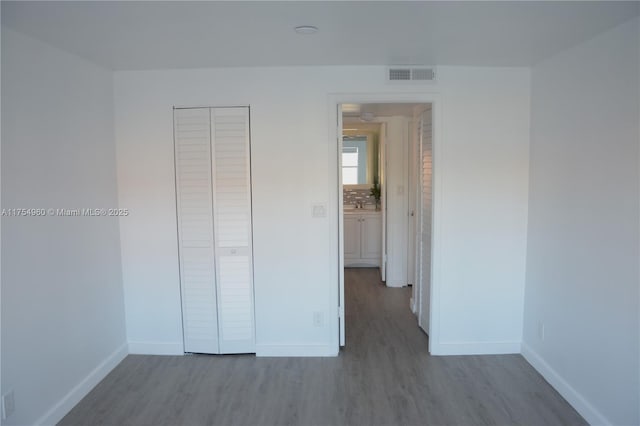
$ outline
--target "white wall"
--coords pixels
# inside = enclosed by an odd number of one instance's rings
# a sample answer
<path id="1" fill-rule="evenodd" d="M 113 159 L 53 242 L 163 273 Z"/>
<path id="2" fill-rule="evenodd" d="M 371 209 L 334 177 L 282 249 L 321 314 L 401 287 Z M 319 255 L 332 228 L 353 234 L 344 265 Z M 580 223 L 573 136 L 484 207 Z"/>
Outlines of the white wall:
<path id="1" fill-rule="evenodd" d="M 443 148 L 439 165 L 442 169 L 441 256 L 440 341 L 434 343 L 435 353 L 518 352 L 521 341 L 528 179 L 529 99 L 530 75 L 528 69 L 504 69 L 440 67 L 438 84 L 411 86 L 385 84 L 385 67 L 305 67 L 297 68 L 244 68 L 115 72 L 115 112 L 120 206 L 131 209 L 132 215 L 121 220 L 122 253 L 128 340 L 133 353 L 182 353 L 182 343 L 177 252 L 172 137 L 172 105 L 251 105 L 251 113 L 257 353 L 262 354 L 333 354 L 337 349 L 337 183 L 336 148 L 330 140 L 329 93 L 439 92 L 442 100 Z M 312 218 L 311 203 L 325 201 L 330 209 L 326 218 Z M 324 313 L 324 326 L 313 327 L 314 311 Z"/>
<path id="2" fill-rule="evenodd" d="M 98 381 L 126 355 L 123 293 L 121 277 L 118 220 L 113 217 L 2 217 L 2 394 L 14 389 L 16 412 L 2 424 L 54 424 Z M 113 88 L 111 72 L 97 67 L 78 58 L 8 30 L 2 27 L 2 208 L 108 208 L 117 206 L 117 196 L 113 126 Z"/>
<path id="3" fill-rule="evenodd" d="M 639 52 L 640 36 L 638 18 L 536 65 L 532 73 L 531 167 L 528 246 L 523 353 L 589 422 L 596 424 L 610 423 L 631 425 L 640 423 L 639 376 L 639 238 L 639 119 L 640 81 Z M 539 333 L 544 324 L 544 340 Z"/>
<path id="4" fill-rule="evenodd" d="M 439 317 L 432 326 L 439 327 L 440 342 L 433 346 L 442 353 L 482 353 L 519 352 L 522 332 L 528 191 L 529 109 L 529 69 L 496 70 L 480 68 L 454 68 L 438 72 L 443 94 L 444 110 L 439 118 L 437 108 L 433 112 L 435 138 L 440 125 L 443 141 L 434 140 L 434 214 L 441 217 L 433 232 L 441 241 L 432 248 L 440 253 L 432 267 L 441 271 L 441 275 L 433 278 L 432 287 L 438 287 L 439 299 L 432 314 Z"/>
<path id="5" fill-rule="evenodd" d="M 408 118 L 399 116 L 385 118 L 387 136 L 385 145 L 386 149 L 386 168 L 385 172 L 386 180 L 386 242 L 387 252 L 386 285 L 390 287 L 402 287 L 408 284 L 407 264 L 408 200 L 409 196 L 408 179 L 408 153 L 409 147 Z"/>

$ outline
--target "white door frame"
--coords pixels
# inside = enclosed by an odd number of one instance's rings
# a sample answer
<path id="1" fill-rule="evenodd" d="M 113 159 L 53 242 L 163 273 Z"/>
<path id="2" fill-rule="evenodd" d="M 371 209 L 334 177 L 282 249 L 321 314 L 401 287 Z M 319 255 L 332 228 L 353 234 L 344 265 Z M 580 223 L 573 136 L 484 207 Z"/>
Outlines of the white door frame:
<path id="1" fill-rule="evenodd" d="M 417 230 L 418 234 L 419 245 L 416 249 L 417 261 L 420 271 L 418 274 L 419 280 L 419 293 L 417 301 L 417 309 L 418 325 L 429 334 L 430 313 L 429 308 L 425 303 L 425 296 L 430 296 L 430 292 L 425 291 L 425 274 L 422 273 L 424 269 L 424 226 L 425 224 L 423 219 L 425 214 L 424 205 L 425 187 L 421 184 L 417 187 L 420 190 L 418 208 L 419 225 Z M 430 134 L 429 138 L 431 143 L 431 165 L 433 168 L 433 128 L 431 111 L 427 110 L 420 112 L 419 141 L 419 151 L 418 155 L 420 163 L 420 183 L 424 182 L 423 170 L 424 152 L 424 139 L 425 135 L 424 126 L 424 119 L 428 111 L 429 117 Z M 433 192 L 431 192 L 430 211 L 431 214 L 433 210 Z M 428 273 L 430 281 L 431 268 L 431 264 Z M 432 228 L 429 232 L 432 237 Z"/>
<path id="2" fill-rule="evenodd" d="M 341 112 L 340 104 L 349 103 L 428 103 L 432 105 L 433 147 L 433 182 L 432 253 L 429 341 L 429 352 L 432 353 L 439 341 L 440 269 L 441 243 L 442 175 L 440 164 L 442 164 L 442 102 L 439 93 L 399 92 L 387 93 L 350 93 L 332 94 L 328 95 L 329 151 L 329 177 L 330 189 L 328 207 L 329 228 L 338 231 L 330 233 L 330 246 L 331 266 L 338 285 L 331 285 L 331 315 L 330 326 L 332 330 L 332 345 L 337 352 L 344 343 L 344 265 L 343 253 L 344 248 L 343 211 L 343 196 L 341 192 L 342 184 L 340 179 L 339 158 L 342 141 L 341 117 L 336 116 Z"/>
<path id="3" fill-rule="evenodd" d="M 342 169 L 341 164 L 342 164 L 341 155 L 343 148 L 343 117 L 342 104 L 335 104 L 336 123 L 337 155 L 334 157 L 338 165 L 337 170 L 337 182 L 339 186 L 338 191 L 340 195 L 338 198 L 338 212 L 341 212 L 338 216 L 338 230 L 340 238 L 338 248 L 339 268 L 338 272 L 339 276 L 338 307 L 338 331 L 339 347 L 344 347 L 346 343 L 345 310 L 344 283 L 344 217 L 343 213 L 344 205 Z"/>
<path id="4" fill-rule="evenodd" d="M 381 120 L 378 148 L 379 150 L 379 167 L 379 174 L 378 179 L 380 187 L 380 204 L 382 224 L 381 225 L 381 248 L 380 271 L 381 280 L 386 283 L 387 251 L 387 228 L 386 216 L 387 184 L 386 180 L 387 144 L 387 132 L 388 124 L 385 120 Z M 339 161 L 338 165 L 341 166 L 341 162 Z"/>

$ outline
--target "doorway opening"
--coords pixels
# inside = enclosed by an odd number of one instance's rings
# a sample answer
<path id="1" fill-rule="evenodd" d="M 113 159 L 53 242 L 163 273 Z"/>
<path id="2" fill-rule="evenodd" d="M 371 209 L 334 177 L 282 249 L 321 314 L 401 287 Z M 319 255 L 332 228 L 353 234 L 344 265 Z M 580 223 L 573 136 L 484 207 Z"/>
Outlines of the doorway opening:
<path id="1" fill-rule="evenodd" d="M 345 281 L 345 268 L 377 268 L 380 279 L 387 287 L 411 287 L 411 297 L 406 306 L 417 316 L 418 326 L 431 336 L 430 328 L 432 283 L 433 175 L 433 102 L 347 102 L 337 103 L 338 196 L 340 300 L 339 340 L 342 347 L 346 344 L 346 324 L 344 291 Z"/>

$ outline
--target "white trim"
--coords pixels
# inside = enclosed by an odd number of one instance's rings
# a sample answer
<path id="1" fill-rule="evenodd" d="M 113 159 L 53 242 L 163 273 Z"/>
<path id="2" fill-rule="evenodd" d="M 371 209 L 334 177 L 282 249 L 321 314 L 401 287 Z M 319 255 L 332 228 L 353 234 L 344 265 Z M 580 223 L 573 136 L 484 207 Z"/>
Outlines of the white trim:
<path id="1" fill-rule="evenodd" d="M 521 351 L 521 341 L 498 341 L 496 342 L 451 342 L 435 343 L 430 346 L 430 351 L 432 355 L 486 355 L 509 354 L 519 354 Z"/>
<path id="2" fill-rule="evenodd" d="M 343 122 L 343 113 L 341 104 L 336 104 L 334 113 L 335 115 L 333 119 L 336 123 L 335 134 L 337 145 L 335 158 L 337 163 L 337 172 L 336 176 L 338 188 L 337 208 L 338 244 L 338 341 L 339 347 L 343 347 L 346 342 L 345 306 L 344 269 L 345 264 L 344 251 L 344 215 L 342 214 L 344 210 L 344 190 L 342 170 L 342 157 L 344 137 Z M 336 145 L 335 142 L 329 145 Z"/>
<path id="3" fill-rule="evenodd" d="M 294 344 L 256 344 L 256 356 L 259 357 L 334 357 L 338 355 L 338 351 L 334 345 L 320 344 L 310 344 L 306 345 Z"/>
<path id="4" fill-rule="evenodd" d="M 193 105 L 173 105 L 173 109 L 190 109 L 209 108 L 207 109 L 216 108 L 250 108 L 250 103 L 243 104 L 239 104 L 229 103 L 230 104 L 213 105 L 203 104 L 197 105 L 199 104 Z"/>
<path id="5" fill-rule="evenodd" d="M 128 344 L 129 352 L 130 354 L 153 355 L 184 355 L 184 346 L 182 342 L 162 342 L 134 341 L 130 341 Z"/>
<path id="6" fill-rule="evenodd" d="M 328 212 L 341 212 L 341 206 L 342 194 L 338 194 L 338 163 L 336 159 L 338 155 L 336 116 L 336 106 L 345 103 L 420 103 L 431 104 L 432 111 L 433 175 L 432 236 L 432 255 L 430 311 L 429 352 L 435 355 L 439 349 L 440 323 L 440 296 L 439 287 L 442 280 L 441 268 L 442 234 L 441 228 L 443 175 L 442 168 L 438 165 L 444 164 L 442 144 L 444 140 L 442 115 L 444 110 L 442 97 L 438 91 L 431 92 L 339 93 L 332 93 L 328 95 L 329 153 L 329 192 Z M 338 232 L 330 232 L 330 248 L 331 270 L 336 271 L 335 276 L 339 278 L 340 270 L 340 240 L 342 237 L 338 214 L 329 214 L 329 228 Z M 338 311 L 339 289 L 340 283 L 336 281 L 336 285 L 331 284 L 330 304 L 331 308 L 330 314 L 331 320 L 329 326 L 332 331 L 331 343 L 336 349 L 336 354 L 339 349 Z M 514 352 L 519 353 L 519 349 Z"/>
<path id="7" fill-rule="evenodd" d="M 429 353 L 434 354 L 438 353 L 436 348 L 440 343 L 440 337 L 441 331 L 440 322 L 440 286 L 444 279 L 442 273 L 442 243 L 444 236 L 442 229 L 442 213 L 444 201 L 443 180 L 444 175 L 442 166 L 445 162 L 444 155 L 444 140 L 445 136 L 443 126 L 444 100 L 437 96 L 431 103 L 432 145 L 432 211 L 430 284 L 429 331 Z"/>
<path id="8" fill-rule="evenodd" d="M 403 280 L 397 280 L 395 281 L 387 278 L 387 279 L 386 283 L 385 281 L 386 287 L 393 288 L 400 288 L 407 287 L 407 283 Z"/>
<path id="9" fill-rule="evenodd" d="M 76 385 L 62 398 L 55 404 L 42 416 L 38 420 L 33 423 L 37 425 L 55 425 L 99 383 L 109 373 L 128 355 L 126 342 L 106 358 L 82 380 Z"/>
<path id="10" fill-rule="evenodd" d="M 581 394 L 575 389 L 535 351 L 525 343 L 523 342 L 521 351 L 522 355 L 547 381 L 579 414 L 583 416 L 588 423 L 592 425 L 611 425 L 614 424 L 610 421 L 600 412 Z"/>

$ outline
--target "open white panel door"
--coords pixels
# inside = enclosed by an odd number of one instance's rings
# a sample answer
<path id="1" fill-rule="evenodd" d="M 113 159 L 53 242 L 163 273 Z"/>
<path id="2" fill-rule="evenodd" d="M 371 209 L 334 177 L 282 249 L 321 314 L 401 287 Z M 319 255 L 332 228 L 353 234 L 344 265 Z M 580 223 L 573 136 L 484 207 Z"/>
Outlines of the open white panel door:
<path id="1" fill-rule="evenodd" d="M 419 220 L 420 234 L 420 303 L 418 319 L 419 325 L 426 333 L 429 333 L 431 283 L 432 219 L 432 196 L 433 192 L 432 187 L 433 155 L 432 132 L 432 112 L 430 108 L 422 114 L 420 126 L 420 158 L 421 162 L 420 169 L 421 190 L 420 199 L 420 216 Z"/>
<path id="2" fill-rule="evenodd" d="M 336 132 L 337 138 L 338 190 L 338 205 L 339 247 L 339 283 L 338 302 L 339 324 L 339 343 L 341 347 L 345 346 L 345 300 L 344 277 L 344 224 L 343 201 L 342 159 L 343 137 L 343 128 L 342 105 L 338 103 L 337 108 L 337 123 Z"/>
<path id="3" fill-rule="evenodd" d="M 245 107 L 211 108 L 211 124 L 214 221 L 218 308 L 220 353 L 255 353 L 253 287 L 250 160 L 249 120 L 249 108 Z"/>
<path id="4" fill-rule="evenodd" d="M 387 187 L 386 182 L 387 150 L 387 146 L 386 142 L 387 138 L 387 127 L 386 123 L 382 123 L 380 128 L 379 147 L 379 175 L 381 195 L 381 216 L 382 218 L 381 259 L 380 265 L 381 281 L 386 282 L 386 269 L 387 255 L 386 232 L 386 191 Z"/>
<path id="5" fill-rule="evenodd" d="M 178 233 L 179 263 L 180 270 L 184 352 L 219 354 L 216 282 L 213 224 L 213 212 L 211 163 L 210 124 L 209 108 L 174 109 L 174 131 Z"/>
<path id="6" fill-rule="evenodd" d="M 407 175 L 408 190 L 407 192 L 408 210 L 407 214 L 408 218 L 407 247 L 407 283 L 412 286 L 413 291 L 416 287 L 416 253 L 416 249 L 418 241 L 417 232 L 418 228 L 417 223 L 416 216 L 418 193 L 418 187 L 417 183 L 418 179 L 418 143 L 417 132 L 412 119 L 408 124 Z M 415 303 L 410 307 L 414 309 Z"/>

